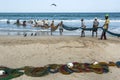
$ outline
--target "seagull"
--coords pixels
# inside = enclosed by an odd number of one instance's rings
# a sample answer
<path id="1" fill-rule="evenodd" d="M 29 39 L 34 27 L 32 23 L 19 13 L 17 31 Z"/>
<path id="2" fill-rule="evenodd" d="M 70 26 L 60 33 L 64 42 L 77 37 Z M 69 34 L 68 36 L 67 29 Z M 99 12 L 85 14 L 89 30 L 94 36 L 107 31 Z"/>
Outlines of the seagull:
<path id="1" fill-rule="evenodd" d="M 57 5 L 53 3 L 53 4 L 50 5 L 52 6 L 57 6 Z"/>
<path id="2" fill-rule="evenodd" d="M 24 36 L 25 38 L 27 35 L 27 33 L 25 33 Z"/>
<path id="3" fill-rule="evenodd" d="M 31 33 L 31 36 L 33 36 L 33 33 Z"/>

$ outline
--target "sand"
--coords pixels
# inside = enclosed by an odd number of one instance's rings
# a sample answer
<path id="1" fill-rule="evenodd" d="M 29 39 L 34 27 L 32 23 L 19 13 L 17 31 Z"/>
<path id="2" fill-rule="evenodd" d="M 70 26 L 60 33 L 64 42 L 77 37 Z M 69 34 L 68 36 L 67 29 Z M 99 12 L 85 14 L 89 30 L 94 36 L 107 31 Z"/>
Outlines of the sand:
<path id="1" fill-rule="evenodd" d="M 118 38 L 114 38 L 112 37 L 107 40 L 98 40 L 98 38 L 94 38 L 88 37 L 82 38 L 78 36 L 47 36 L 29 37 L 23 37 L 11 36 L 13 37 L 5 36 L 1 36 L 0 39 L 0 65 L 6 66 L 12 68 L 17 68 L 25 66 L 31 66 L 38 67 L 43 66 L 49 64 L 57 63 L 58 64 L 65 64 L 69 62 L 82 62 L 82 63 L 86 62 L 91 63 L 97 61 L 104 62 L 102 61 L 107 62 L 111 61 L 115 62 L 120 60 L 120 39 Z M 50 74 L 46 76 L 42 77 L 31 77 L 24 75 L 20 77 L 11 80 L 119 80 L 120 76 L 120 68 L 114 67 L 110 67 L 110 72 L 106 74 L 87 73 L 74 73 L 70 75 L 64 75 L 60 73 L 54 74 Z"/>

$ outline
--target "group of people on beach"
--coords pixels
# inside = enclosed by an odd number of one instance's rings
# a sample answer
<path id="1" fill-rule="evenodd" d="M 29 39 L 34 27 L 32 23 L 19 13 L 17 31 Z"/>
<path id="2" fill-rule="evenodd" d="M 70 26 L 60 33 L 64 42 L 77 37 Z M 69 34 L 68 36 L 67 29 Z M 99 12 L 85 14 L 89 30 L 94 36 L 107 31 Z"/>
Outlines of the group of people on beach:
<path id="1" fill-rule="evenodd" d="M 103 40 L 107 40 L 106 33 L 108 29 L 110 21 L 109 20 L 109 15 L 107 13 L 105 16 L 105 21 L 103 26 L 102 27 L 103 30 L 100 38 L 98 39 L 100 40 L 105 39 Z M 96 33 L 96 38 L 97 36 L 97 34 L 99 23 L 97 19 L 97 18 L 96 16 L 93 22 L 92 35 L 92 37 L 94 37 L 94 33 Z M 85 30 L 86 26 L 84 22 L 84 19 L 81 19 L 81 29 L 82 27 L 81 33 L 81 37 L 85 37 Z M 63 29 L 63 25 L 62 27 L 63 23 L 62 20 L 59 26 L 59 31 L 61 36 L 62 35 Z M 52 21 L 51 26 L 54 25 L 54 21 Z M 51 30 L 51 34 L 52 36 L 52 32 Z"/>
<path id="2" fill-rule="evenodd" d="M 27 23 L 33 24 L 34 23 L 33 27 L 42 27 L 47 26 L 51 28 L 51 36 L 53 31 L 52 27 L 56 26 L 54 24 L 54 21 L 50 22 L 52 23 L 50 25 L 48 19 L 47 20 L 37 21 L 35 20 L 31 20 Z M 100 38 L 98 39 L 102 40 L 104 38 L 105 41 L 107 39 L 106 34 L 107 29 L 108 31 L 109 21 L 110 23 L 109 19 L 109 15 L 107 13 L 105 16 L 105 21 L 103 27 L 103 31 Z M 98 19 L 97 21 L 97 17 L 96 16 L 93 22 L 92 35 L 92 37 L 94 37 L 94 33 L 96 33 L 96 38 L 97 36 L 97 32 L 99 24 Z M 86 26 L 84 22 L 84 19 L 81 19 L 81 27 L 82 29 L 81 33 L 81 37 L 85 37 L 85 30 Z M 61 36 L 62 35 L 63 29 L 63 25 L 62 27 L 63 23 L 62 20 L 57 26 L 58 28 L 59 26 L 59 31 Z M 19 25 L 26 26 L 27 25 L 26 22 L 28 21 L 23 21 L 23 23 L 21 24 L 19 19 L 18 18 L 14 24 Z M 10 22 L 8 19 L 7 24 L 10 24 Z"/>
<path id="3" fill-rule="evenodd" d="M 23 26 L 27 26 L 27 23 L 26 25 L 27 21 L 23 21 L 23 22 L 22 24 L 18 18 L 14 24 L 16 24 L 18 26 L 22 25 Z M 10 22 L 11 21 L 7 20 L 7 24 L 10 24 Z"/>
<path id="4" fill-rule="evenodd" d="M 96 34 L 96 38 L 97 36 L 97 29 L 99 25 L 99 21 L 98 23 L 97 18 L 96 16 L 93 22 L 93 28 L 92 33 L 92 37 L 94 37 L 94 31 Z M 85 33 L 84 30 L 86 27 L 85 22 L 84 24 L 84 19 L 81 19 L 81 28 L 83 28 L 81 32 L 81 37 L 85 37 Z"/>
<path id="5" fill-rule="evenodd" d="M 104 38 L 105 41 L 107 39 L 106 34 L 107 29 L 108 30 L 110 20 L 109 22 L 109 15 L 107 13 L 105 16 L 105 21 L 103 27 L 103 31 L 100 38 L 98 39 L 102 40 Z M 92 36 L 93 38 L 94 36 L 94 31 L 96 34 L 96 38 L 97 36 L 97 32 L 99 24 L 98 19 L 97 21 L 97 17 L 96 16 L 93 22 Z M 81 26 L 82 30 L 81 33 L 81 37 L 85 37 L 85 30 L 86 26 L 84 22 L 84 19 L 81 19 Z"/>

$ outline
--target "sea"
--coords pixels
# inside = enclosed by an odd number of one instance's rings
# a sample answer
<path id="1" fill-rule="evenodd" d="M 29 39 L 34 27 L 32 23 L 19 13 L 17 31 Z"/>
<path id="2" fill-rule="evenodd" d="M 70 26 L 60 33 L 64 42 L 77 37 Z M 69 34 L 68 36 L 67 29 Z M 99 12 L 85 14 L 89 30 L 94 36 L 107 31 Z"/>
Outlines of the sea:
<path id="1" fill-rule="evenodd" d="M 51 30 L 49 29 L 45 29 L 43 30 L 42 28 L 38 27 L 33 27 L 33 24 L 31 24 L 27 23 L 27 26 L 19 26 L 14 24 L 18 18 L 22 24 L 23 21 L 35 20 L 39 21 L 46 20 L 48 19 L 49 23 L 49 26 L 50 24 L 54 19 L 55 25 L 56 25 L 62 21 L 63 21 L 64 24 L 70 27 L 80 27 L 81 25 L 81 19 L 84 19 L 85 25 L 90 28 L 91 27 L 93 26 L 93 22 L 96 16 L 99 22 L 99 27 L 102 27 L 105 21 L 105 18 L 104 18 L 107 13 L 109 16 L 110 22 L 109 27 L 109 31 L 120 34 L 120 13 L 114 12 L 115 13 L 110 12 L 109 14 L 109 12 L 105 13 L 101 12 L 102 13 L 0 13 L 0 35 L 7 35 L 12 36 L 17 35 L 21 36 L 26 33 L 29 35 L 32 33 L 38 32 L 42 33 L 46 32 L 48 33 L 43 35 L 50 35 L 49 31 Z M 78 30 L 72 31 L 64 30 L 63 35 L 79 35 L 81 34 L 81 30 L 79 28 Z M 57 29 L 54 33 L 53 31 L 53 35 L 59 35 L 59 29 Z M 91 35 L 92 32 L 90 31 L 85 31 L 86 35 Z M 102 32 L 102 30 L 98 30 L 98 34 L 99 36 Z M 10 22 L 10 24 L 7 24 L 8 19 Z M 41 35 L 40 33 L 39 36 Z"/>

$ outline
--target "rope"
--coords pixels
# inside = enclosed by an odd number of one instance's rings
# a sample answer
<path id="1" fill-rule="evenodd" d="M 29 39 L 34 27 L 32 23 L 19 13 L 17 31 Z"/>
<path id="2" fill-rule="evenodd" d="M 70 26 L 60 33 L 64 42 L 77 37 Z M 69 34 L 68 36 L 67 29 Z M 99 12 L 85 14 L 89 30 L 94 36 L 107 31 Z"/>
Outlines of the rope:
<path id="1" fill-rule="evenodd" d="M 99 74 L 108 73 L 109 71 L 109 66 L 118 66 L 116 67 L 120 68 L 120 61 L 115 62 L 117 63 L 113 62 L 108 62 L 110 63 L 103 62 L 87 63 L 83 63 L 75 62 L 68 64 L 49 64 L 45 66 L 41 67 L 36 67 L 26 66 L 22 68 L 18 68 L 14 69 L 2 66 L 0 66 L 0 80 L 9 80 L 23 75 L 24 74 L 28 76 L 35 77 L 40 77 L 45 76 L 51 73 L 52 74 L 58 73 L 59 72 L 65 75 L 69 75 L 73 73 L 89 72 L 93 72 Z"/>
<path id="2" fill-rule="evenodd" d="M 120 37 L 120 34 L 111 32 L 112 31 L 108 31 L 106 32 L 114 36 Z"/>
<path id="3" fill-rule="evenodd" d="M 24 74 L 25 73 L 19 71 L 23 69 L 22 68 L 16 69 L 14 69 L 6 67 L 0 66 L 0 71 L 3 71 L 3 75 L 0 75 L 0 80 L 10 80 L 10 79 L 18 77 Z"/>
<path id="4" fill-rule="evenodd" d="M 90 31 L 94 29 L 95 28 L 88 28 L 76 27 L 69 27 L 63 24 L 64 25 L 62 25 L 64 29 L 71 31 L 79 29 L 84 29 L 82 30 Z"/>
<path id="5" fill-rule="evenodd" d="M 48 67 L 34 67 L 26 66 L 25 69 L 25 74 L 28 76 L 35 77 L 39 77 L 43 76 L 48 75 L 49 71 L 48 73 Z"/>
<path id="6" fill-rule="evenodd" d="M 79 29 L 81 27 L 69 27 L 63 24 L 62 27 L 67 30 L 71 31 Z"/>
<path id="7" fill-rule="evenodd" d="M 56 64 L 50 64 L 48 67 L 48 71 L 51 73 L 55 73 L 59 72 L 60 65 Z"/>
<path id="8" fill-rule="evenodd" d="M 87 28 L 75 27 L 69 27 L 63 24 L 63 28 L 67 30 L 71 31 L 79 29 L 82 29 L 86 31 L 91 31 L 95 29 L 93 28 Z M 107 30 L 107 34 L 108 33 L 114 36 L 120 37 L 120 34 L 116 33 L 114 33 L 110 31 Z M 105 30 L 101 27 L 98 27 L 99 30 L 99 28 L 103 30 Z"/>

